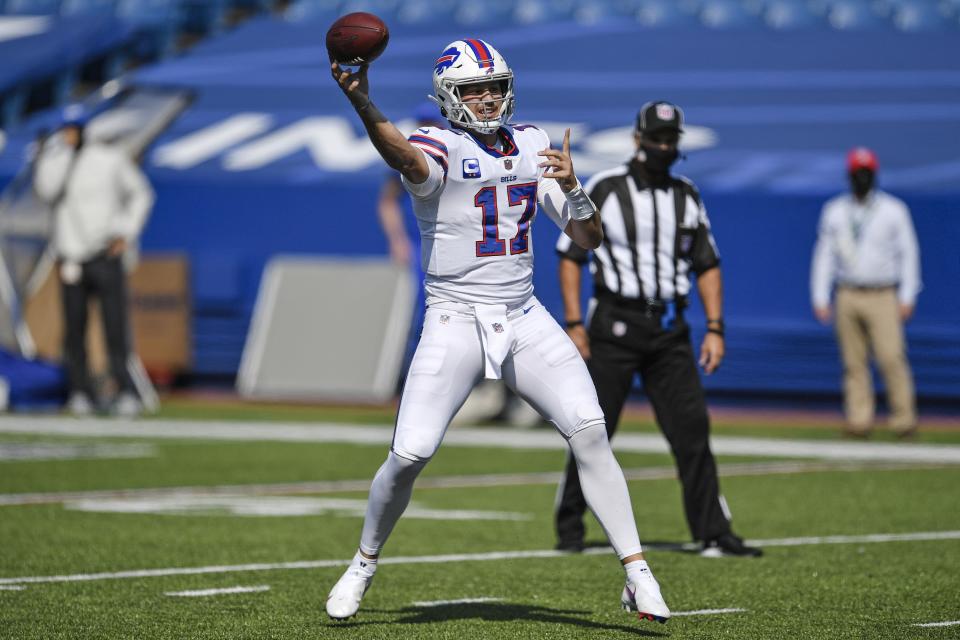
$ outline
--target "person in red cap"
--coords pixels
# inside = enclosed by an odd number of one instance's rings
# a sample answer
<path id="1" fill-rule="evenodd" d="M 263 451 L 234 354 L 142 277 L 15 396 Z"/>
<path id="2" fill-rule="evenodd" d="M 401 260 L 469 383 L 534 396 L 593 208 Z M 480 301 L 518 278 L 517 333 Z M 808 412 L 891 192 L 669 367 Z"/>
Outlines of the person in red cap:
<path id="1" fill-rule="evenodd" d="M 916 433 L 917 421 L 913 379 L 907 358 L 903 326 L 913 314 L 917 295 L 921 288 L 918 245 L 909 209 L 903 201 L 875 188 L 878 161 L 874 151 L 859 146 L 848 153 L 847 162 L 851 193 L 837 196 L 823 206 L 811 270 L 811 297 L 815 316 L 824 324 L 834 323 L 844 368 L 844 405 L 847 423 L 845 434 L 854 437 L 867 437 L 872 429 L 875 415 L 875 399 L 868 359 L 873 352 L 886 384 L 890 412 L 889 427 L 900 437 L 911 437 Z M 835 303 L 831 306 L 831 293 L 835 288 Z"/>

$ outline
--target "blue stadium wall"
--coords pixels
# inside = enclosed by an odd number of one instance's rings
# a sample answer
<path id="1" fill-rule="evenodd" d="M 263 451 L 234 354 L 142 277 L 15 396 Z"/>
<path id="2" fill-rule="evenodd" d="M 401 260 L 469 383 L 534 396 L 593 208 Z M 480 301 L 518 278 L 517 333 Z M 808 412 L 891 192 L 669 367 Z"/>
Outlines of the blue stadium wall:
<path id="1" fill-rule="evenodd" d="M 954 31 L 907 34 L 888 32 L 650 30 L 617 20 L 588 27 L 568 25 L 521 26 L 470 33 L 499 45 L 517 73 L 518 122 L 567 122 L 582 128 L 574 141 L 574 157 L 583 176 L 591 140 L 616 127 L 629 127 L 640 104 L 651 99 L 670 99 L 686 108 L 691 140 L 699 135 L 702 143 L 678 169 L 700 184 L 721 251 L 725 278 L 728 355 L 721 372 L 704 380 L 709 389 L 735 393 L 837 393 L 840 385 L 840 365 L 831 329 L 813 321 L 808 302 L 809 263 L 820 207 L 829 195 L 843 189 L 843 154 L 851 145 L 867 144 L 878 150 L 882 165 L 880 183 L 910 204 L 920 241 L 925 288 L 907 332 L 920 395 L 960 400 L 960 300 L 958 294 L 960 231 L 960 70 L 960 40 Z M 142 241 L 146 251 L 186 253 L 193 271 L 195 372 L 202 376 L 232 377 L 236 373 L 264 263 L 275 254 L 387 255 L 373 208 L 385 168 L 376 160 L 354 172 L 319 166 L 305 146 L 255 170 L 235 171 L 226 165 L 234 145 L 188 168 L 177 169 L 158 161 L 159 150 L 244 112 L 271 119 L 260 140 L 316 116 L 350 123 L 360 136 L 358 121 L 330 80 L 320 37 L 328 23 L 287 23 L 261 19 L 199 46 L 186 55 L 139 72 L 136 81 L 145 86 L 186 88 L 197 98 L 148 153 L 145 165 L 159 197 Z M 378 104 L 395 119 L 407 115 L 429 89 L 430 65 L 443 44 L 463 35 L 459 26 L 425 31 L 393 31 L 390 47 L 371 70 Z M 537 295 L 557 317 L 561 312 L 553 245 L 558 232 L 544 216 L 533 225 Z M 0 158 L 0 183 L 16 170 L 32 131 L 11 132 Z M 690 312 L 697 344 L 702 337 L 702 315 L 696 305 Z M 545 50 L 565 51 L 561 65 Z"/>
<path id="2" fill-rule="evenodd" d="M 203 184 L 158 184 L 157 208 L 144 235 L 145 251 L 186 251 L 192 263 L 195 307 L 195 365 L 197 374 L 230 375 L 235 374 L 263 266 L 275 252 L 353 256 L 386 255 L 387 249 L 375 215 L 376 185 L 368 180 L 345 181 L 335 186 L 291 186 L 267 192 L 256 185 L 231 184 L 229 189 Z M 703 192 L 722 256 L 729 351 L 722 370 L 704 381 L 708 389 L 747 393 L 836 393 L 839 387 L 840 365 L 831 329 L 817 324 L 810 314 L 808 281 L 809 265 L 822 198 L 811 196 L 781 196 Z M 958 291 L 960 228 L 957 197 L 906 195 L 920 239 L 924 287 L 915 317 L 908 327 L 908 340 L 919 393 L 927 397 L 960 398 L 957 367 L 960 362 L 960 298 Z M 559 230 L 542 214 L 533 224 L 536 296 L 559 318 L 562 312 L 554 245 Z M 697 345 L 703 332 L 702 313 L 697 304 L 689 311 Z M 344 282 L 349 283 L 350 273 L 345 267 Z M 215 203 L 210 209 L 196 203 Z M 220 213 L 229 209 L 228 220 Z"/>

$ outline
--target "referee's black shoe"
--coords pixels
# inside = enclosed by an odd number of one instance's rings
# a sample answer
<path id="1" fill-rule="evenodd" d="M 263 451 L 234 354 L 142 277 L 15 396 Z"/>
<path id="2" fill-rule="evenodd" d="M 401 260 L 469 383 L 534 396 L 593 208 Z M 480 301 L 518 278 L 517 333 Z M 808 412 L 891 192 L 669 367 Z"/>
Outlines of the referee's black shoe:
<path id="1" fill-rule="evenodd" d="M 764 554 L 761 548 L 747 546 L 741 538 L 732 533 L 727 533 L 705 542 L 700 553 L 701 557 L 715 558 L 731 556 L 740 557 L 760 557 Z"/>
<path id="2" fill-rule="evenodd" d="M 575 553 L 579 553 L 584 551 L 586 545 L 583 539 L 560 539 L 555 546 L 555 550 Z"/>

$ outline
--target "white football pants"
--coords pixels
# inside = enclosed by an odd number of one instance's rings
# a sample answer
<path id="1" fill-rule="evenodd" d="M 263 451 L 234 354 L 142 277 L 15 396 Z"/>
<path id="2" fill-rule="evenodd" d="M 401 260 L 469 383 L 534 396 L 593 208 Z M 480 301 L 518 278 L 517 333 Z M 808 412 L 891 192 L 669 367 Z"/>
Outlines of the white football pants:
<path id="1" fill-rule="evenodd" d="M 499 370 L 506 383 L 558 429 L 568 442 L 579 469 L 585 498 L 621 559 L 641 551 L 626 483 L 607 439 L 603 415 L 587 367 L 565 332 L 534 297 L 524 306 L 506 314 L 507 327 L 496 333 L 509 336 L 510 346 Z M 482 337 L 476 316 L 468 305 L 441 303 L 427 309 L 421 337 L 404 385 L 390 455 L 373 480 L 359 549 L 370 555 L 377 555 L 409 501 L 414 480 L 439 447 L 449 423 L 487 370 L 484 349 L 492 338 Z"/>

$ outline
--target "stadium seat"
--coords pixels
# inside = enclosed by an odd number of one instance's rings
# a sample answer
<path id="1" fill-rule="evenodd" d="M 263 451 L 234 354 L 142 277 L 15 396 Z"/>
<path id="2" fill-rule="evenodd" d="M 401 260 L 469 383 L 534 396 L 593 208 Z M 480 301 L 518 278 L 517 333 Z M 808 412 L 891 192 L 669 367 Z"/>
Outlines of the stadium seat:
<path id="1" fill-rule="evenodd" d="M 642 0 L 636 9 L 635 18 L 638 23 L 646 27 L 659 28 L 696 27 L 700 25 L 696 15 L 672 0 Z"/>
<path id="2" fill-rule="evenodd" d="M 378 16 L 388 24 L 392 22 L 399 3 L 395 0 L 347 0 L 341 4 L 339 11 L 340 15 L 344 15 L 355 12 L 366 12 L 374 14 Z"/>
<path id="3" fill-rule="evenodd" d="M 513 2 L 508 0 L 489 0 L 483 3 L 472 0 L 465 0 L 457 6 L 454 15 L 456 22 L 462 26 L 475 28 L 490 27 L 508 23 L 511 19 L 513 10 Z"/>
<path id="4" fill-rule="evenodd" d="M 640 2 L 631 0 L 581 0 L 574 9 L 573 16 L 576 21 L 582 24 L 591 24 L 607 20 L 618 20 L 633 16 Z"/>
<path id="5" fill-rule="evenodd" d="M 822 26 L 824 22 L 822 17 L 816 15 L 803 3 L 797 0 L 773 0 L 764 6 L 762 14 L 765 24 L 773 29 L 784 30 Z"/>
<path id="6" fill-rule="evenodd" d="M 513 14 L 514 21 L 523 24 L 539 23 L 569 19 L 573 13 L 575 5 L 574 0 L 520 0 L 516 4 Z"/>
<path id="7" fill-rule="evenodd" d="M 61 0 L 7 0 L 5 12 L 12 15 L 53 15 L 58 13 L 60 9 Z"/>
<path id="8" fill-rule="evenodd" d="M 756 15 L 752 14 L 744 5 L 734 0 L 711 0 L 708 2 L 704 2 L 699 13 L 700 20 L 706 27 L 717 29 L 732 29 L 755 28 L 762 24 Z"/>
<path id="9" fill-rule="evenodd" d="M 295 22 L 314 20 L 331 19 L 339 14 L 340 0 L 299 0 L 289 7 L 284 14 L 285 19 Z"/>
<path id="10" fill-rule="evenodd" d="M 873 6 L 881 15 L 888 16 L 893 14 L 895 10 L 903 6 L 918 5 L 925 5 L 934 8 L 939 6 L 945 8 L 950 4 L 949 0 L 875 0 Z"/>
<path id="11" fill-rule="evenodd" d="M 413 25 L 449 25 L 453 20 L 453 16 L 457 6 L 456 0 L 406 0 L 397 8 L 396 18 L 399 23 Z"/>
<path id="12" fill-rule="evenodd" d="M 945 29 L 950 27 L 949 10 L 945 8 L 934 6 L 929 3 L 918 0 L 911 2 L 901 2 L 893 9 L 892 20 L 895 27 L 902 31 L 924 31 Z"/>
<path id="13" fill-rule="evenodd" d="M 864 0 L 840 0 L 831 4 L 827 10 L 827 20 L 830 26 L 838 30 L 851 30 L 880 29 L 890 25 L 880 16 L 869 3 Z"/>
<path id="14" fill-rule="evenodd" d="M 113 12 L 116 4 L 116 0 L 63 0 L 60 7 L 60 15 L 64 16 L 93 13 L 94 12 Z"/>
<path id="15" fill-rule="evenodd" d="M 225 17 L 227 6 L 226 0 L 181 0 L 178 4 L 178 12 L 177 25 L 179 29 L 186 33 L 206 36 L 220 32 L 225 26 Z"/>
<path id="16" fill-rule="evenodd" d="M 166 57 L 173 52 L 176 14 L 176 0 L 118 0 L 115 10 L 117 16 L 136 27 L 137 35 L 134 44 L 134 56 L 141 60 L 154 60 Z"/>

